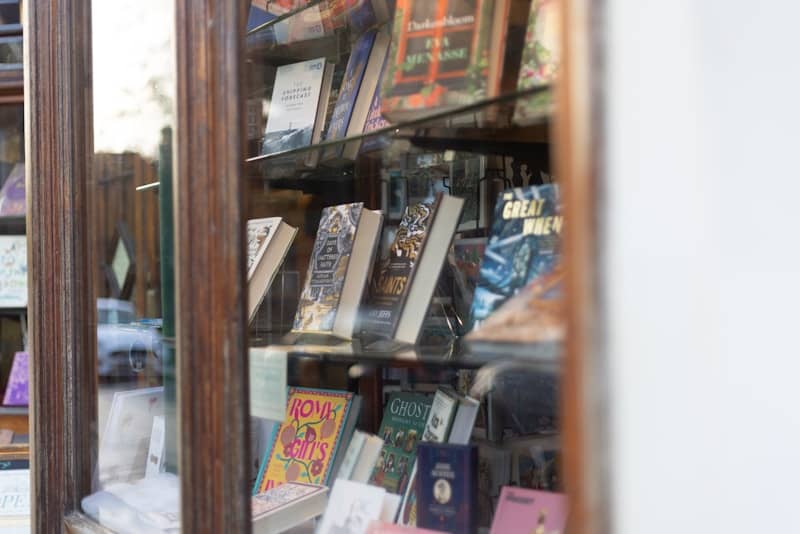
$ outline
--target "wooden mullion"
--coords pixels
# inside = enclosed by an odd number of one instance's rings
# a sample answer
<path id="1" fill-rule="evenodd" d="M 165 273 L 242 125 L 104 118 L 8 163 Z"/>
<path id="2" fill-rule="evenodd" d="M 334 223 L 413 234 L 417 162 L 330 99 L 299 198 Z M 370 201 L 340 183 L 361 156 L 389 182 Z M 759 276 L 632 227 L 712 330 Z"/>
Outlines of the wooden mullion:
<path id="1" fill-rule="evenodd" d="M 64 516 L 80 509 L 80 499 L 91 491 L 91 478 L 97 455 L 97 406 L 95 301 L 92 280 L 89 183 L 92 175 L 91 58 L 90 2 L 86 0 L 32 0 L 25 3 L 27 11 L 25 37 L 25 91 L 28 96 L 25 110 L 27 211 L 29 283 L 29 333 L 31 356 L 30 436 L 32 443 L 32 525 L 35 532 L 59 532 L 64 529 Z"/>
<path id="2" fill-rule="evenodd" d="M 246 146 L 244 115 L 244 31 L 247 3 L 211 0 L 177 0 L 177 106 L 175 200 L 178 421 L 180 437 L 178 452 L 182 494 L 182 530 L 190 533 L 250 532 L 249 417 L 246 349 L 247 345 L 245 234 L 243 166 Z"/>

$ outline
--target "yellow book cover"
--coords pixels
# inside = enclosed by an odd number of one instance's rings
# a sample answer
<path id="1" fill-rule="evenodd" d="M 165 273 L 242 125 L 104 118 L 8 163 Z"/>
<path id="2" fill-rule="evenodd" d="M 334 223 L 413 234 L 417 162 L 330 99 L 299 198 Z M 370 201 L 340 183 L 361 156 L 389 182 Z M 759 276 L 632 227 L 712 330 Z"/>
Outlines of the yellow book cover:
<path id="1" fill-rule="evenodd" d="M 295 482 L 317 484 L 327 484 L 353 399 L 353 393 L 343 391 L 293 387 L 289 387 L 286 417 L 273 436 L 272 443 L 264 457 L 254 490 L 254 494 L 261 493 L 287 482 Z"/>

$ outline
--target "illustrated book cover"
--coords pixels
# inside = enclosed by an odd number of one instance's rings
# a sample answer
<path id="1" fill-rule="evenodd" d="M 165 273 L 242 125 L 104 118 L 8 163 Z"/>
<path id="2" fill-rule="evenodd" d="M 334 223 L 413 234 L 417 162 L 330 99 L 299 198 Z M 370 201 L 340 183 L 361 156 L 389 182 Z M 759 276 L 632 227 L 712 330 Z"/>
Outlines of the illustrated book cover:
<path id="1" fill-rule="evenodd" d="M 269 289 L 276 274 L 280 268 L 291 245 L 297 233 L 297 229 L 290 226 L 277 217 L 271 218 L 252 219 L 247 222 L 247 269 L 248 291 L 248 318 L 252 320 Z"/>
<path id="2" fill-rule="evenodd" d="M 550 86 L 555 80 L 560 60 L 560 48 L 559 44 L 561 29 L 559 14 L 559 0 L 532 0 L 529 15 L 518 78 L 518 89 L 522 90 Z M 544 116 L 552 111 L 552 91 L 544 91 L 519 100 L 516 105 L 514 115 L 514 123 L 525 124 Z"/>
<path id="3" fill-rule="evenodd" d="M 397 0 L 395 13 L 390 64 L 382 84 L 382 97 L 383 115 L 393 122 L 411 118 L 434 109 L 440 110 L 469 104 L 488 95 L 491 91 L 488 74 L 494 0 L 452 0 L 448 2 L 432 2 L 425 0 Z"/>
<path id="4" fill-rule="evenodd" d="M 391 394 L 387 401 L 379 431 L 379 437 L 383 438 L 384 444 L 370 480 L 371 484 L 382 486 L 392 493 L 401 494 L 405 492 L 416 457 L 417 445 L 424 431 L 431 407 L 432 397 L 418 393 L 396 392 Z"/>
<path id="5" fill-rule="evenodd" d="M 273 434 L 272 441 L 262 462 L 254 493 L 261 493 L 287 482 L 296 482 L 316 484 L 327 484 L 341 443 L 345 439 L 344 430 L 353 401 L 353 394 L 345 391 L 289 387 L 286 418 Z"/>
<path id="6" fill-rule="evenodd" d="M 381 519 L 381 514 L 383 507 L 386 489 L 346 480 L 338 479 L 333 486 L 328 504 L 322 519 L 317 529 L 317 534 L 365 534 L 369 525 L 372 521 Z"/>
<path id="7" fill-rule="evenodd" d="M 0 190 L 0 217 L 11 216 L 24 216 L 26 212 L 25 177 L 25 170 L 23 162 L 15 164 Z"/>
<path id="8" fill-rule="evenodd" d="M 304 287 L 300 297 L 293 327 L 294 333 L 330 334 L 347 339 L 351 338 L 358 316 L 358 311 L 372 268 L 373 260 L 378 248 L 382 218 L 380 213 L 364 208 L 362 202 L 328 207 L 323 209 L 306 276 Z"/>
<path id="9" fill-rule="evenodd" d="M 490 534 L 563 534 L 565 530 L 567 517 L 567 500 L 565 495 L 506 486 L 502 490 L 491 528 Z"/>
<path id="10" fill-rule="evenodd" d="M 326 70 L 326 58 L 319 58 L 291 64 L 283 65 L 277 68 L 262 147 L 262 154 L 267 154 L 286 151 L 306 146 L 319 139 L 319 135 L 322 125 L 318 118 L 319 106 L 326 106 L 320 101 Z"/>
<path id="11" fill-rule="evenodd" d="M 329 125 L 325 139 L 329 141 L 359 135 L 364 131 L 375 89 L 378 83 L 382 66 L 386 56 L 390 37 L 387 30 L 373 29 L 361 35 L 353 46 Z M 331 164 L 341 163 L 354 160 L 361 146 L 358 139 L 326 149 L 321 161 Z"/>
<path id="12" fill-rule="evenodd" d="M 29 352 L 16 352 L 14 357 L 3 400 L 3 404 L 7 406 L 27 406 L 29 402 Z"/>
<path id="13" fill-rule="evenodd" d="M 5 235 L 0 237 L 0 308 L 23 308 L 27 306 L 28 298 L 27 240 L 25 235 Z"/>
<path id="14" fill-rule="evenodd" d="M 431 201 L 426 201 L 408 206 L 401 220 L 388 256 L 379 263 L 372 280 L 362 328 L 368 332 L 412 344 L 416 343 L 457 225 L 463 204 L 463 199 L 440 193 Z"/>
<path id="15" fill-rule="evenodd" d="M 256 534 L 269 534 L 283 531 L 322 514 L 327 503 L 328 487 L 321 485 L 288 482 L 266 492 L 254 495 L 251 499 L 253 530 Z"/>
<path id="16" fill-rule="evenodd" d="M 470 534 L 476 532 L 477 524 L 477 447 L 473 445 L 460 445 L 429 443 L 422 442 L 418 449 L 417 526 L 449 532 Z"/>
<path id="17" fill-rule="evenodd" d="M 558 297 L 560 285 L 551 286 L 546 280 L 553 274 L 559 264 L 560 254 L 560 239 L 563 223 L 558 185 L 543 185 L 510 189 L 500 193 L 494 212 L 494 217 L 472 305 L 472 325 L 476 328 L 506 301 L 531 282 L 540 281 L 547 287 L 547 292 L 554 298 Z"/>

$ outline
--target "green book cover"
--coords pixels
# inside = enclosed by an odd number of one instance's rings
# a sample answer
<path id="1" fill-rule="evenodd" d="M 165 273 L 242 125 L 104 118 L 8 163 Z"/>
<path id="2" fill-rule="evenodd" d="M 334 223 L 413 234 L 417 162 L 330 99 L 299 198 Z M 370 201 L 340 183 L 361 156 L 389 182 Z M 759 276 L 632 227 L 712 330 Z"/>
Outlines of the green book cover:
<path id="1" fill-rule="evenodd" d="M 384 439 L 384 445 L 375 468 L 370 479 L 371 484 L 383 487 L 389 492 L 402 495 L 406 489 L 416 457 L 417 444 L 421 437 L 431 408 L 432 398 L 425 394 L 400 392 L 391 395 L 384 410 L 384 414 L 378 435 Z"/>

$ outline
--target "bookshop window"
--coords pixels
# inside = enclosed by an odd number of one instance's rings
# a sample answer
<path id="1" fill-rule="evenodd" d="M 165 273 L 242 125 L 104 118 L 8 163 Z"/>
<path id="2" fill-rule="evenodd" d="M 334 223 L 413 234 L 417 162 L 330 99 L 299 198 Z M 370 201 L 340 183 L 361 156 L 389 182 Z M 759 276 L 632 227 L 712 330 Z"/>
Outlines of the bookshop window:
<path id="1" fill-rule="evenodd" d="M 82 499 L 82 511 L 112 531 L 131 532 L 171 531 L 179 526 L 179 487 L 177 475 L 177 444 L 175 404 L 175 338 L 172 200 L 171 191 L 175 92 L 174 71 L 174 3 L 161 0 L 93 0 L 92 5 L 92 30 L 94 149 L 90 187 L 93 245 L 90 264 L 96 304 L 98 412 L 97 421 L 98 453 L 91 494 Z"/>
<path id="2" fill-rule="evenodd" d="M 562 204 L 558 181 L 551 164 L 552 93 L 558 74 L 560 28 L 556 0 L 373 0 L 316 2 L 252 0 L 246 33 L 247 99 L 243 104 L 247 127 L 246 194 L 248 285 L 252 502 L 254 531 L 387 532 L 404 525 L 458 533 L 490 529 L 494 532 L 563 532 L 567 505 L 559 474 L 560 441 L 557 396 L 564 335 L 561 247 Z"/>

